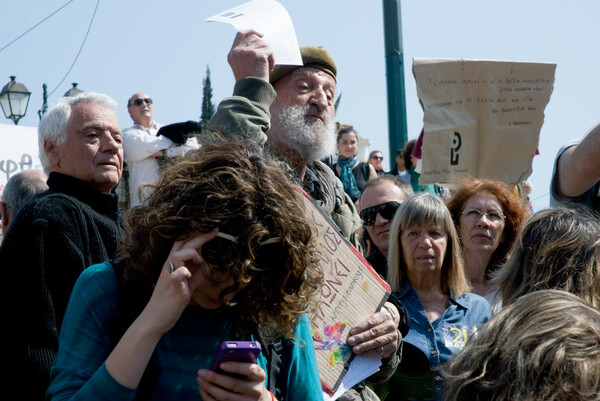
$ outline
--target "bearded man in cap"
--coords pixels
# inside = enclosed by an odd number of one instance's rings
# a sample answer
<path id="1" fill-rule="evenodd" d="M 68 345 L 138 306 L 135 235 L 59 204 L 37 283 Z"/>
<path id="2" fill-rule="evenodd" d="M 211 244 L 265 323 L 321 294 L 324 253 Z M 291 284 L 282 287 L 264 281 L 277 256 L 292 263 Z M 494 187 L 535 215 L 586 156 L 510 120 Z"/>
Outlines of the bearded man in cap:
<path id="1" fill-rule="evenodd" d="M 252 141 L 261 145 L 266 144 L 284 160 L 283 167 L 289 170 L 294 179 L 313 197 L 322 209 L 339 226 L 340 230 L 352 243 L 357 244 L 356 231 L 362 224 L 351 198 L 345 193 L 341 182 L 334 174 L 330 167 L 320 161 L 333 152 L 336 140 L 334 118 L 335 114 L 334 99 L 336 85 L 337 67 L 329 54 L 323 47 L 301 46 L 302 66 L 274 66 L 273 52 L 260 33 L 248 29 L 237 34 L 228 56 L 228 60 L 236 80 L 233 96 L 222 101 L 208 125 L 209 129 L 220 131 L 236 140 Z M 377 352 L 383 357 L 383 364 L 378 375 L 383 380 L 393 373 L 399 361 L 398 353 L 400 338 L 397 328 L 401 315 L 393 304 L 385 303 L 392 311 L 382 309 L 351 329 L 348 341 L 354 353 Z M 341 400 L 378 399 L 371 390 L 362 383 L 342 395 Z"/>
<path id="2" fill-rule="evenodd" d="M 272 50 L 261 38 L 261 34 L 251 30 L 238 33 L 228 56 L 236 81 L 233 96 L 221 102 L 208 127 L 229 133 L 235 137 L 257 142 L 261 145 L 265 143 L 286 161 L 299 184 L 309 193 L 340 228 L 343 234 L 357 246 L 356 230 L 362 225 L 352 201 L 345 193 L 342 185 L 329 167 L 320 160 L 333 153 L 335 147 L 334 100 L 337 69 L 333 59 L 323 47 L 304 46 L 300 48 L 304 66 L 274 66 Z"/>

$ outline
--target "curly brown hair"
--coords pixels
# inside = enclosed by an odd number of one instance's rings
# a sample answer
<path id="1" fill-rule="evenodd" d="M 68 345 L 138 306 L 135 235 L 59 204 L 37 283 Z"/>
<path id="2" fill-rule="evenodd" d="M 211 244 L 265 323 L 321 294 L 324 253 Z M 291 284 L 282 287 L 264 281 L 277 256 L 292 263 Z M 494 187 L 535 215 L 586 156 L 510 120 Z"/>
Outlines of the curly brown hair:
<path id="1" fill-rule="evenodd" d="M 489 279 L 492 273 L 500 267 L 505 261 L 518 235 L 526 221 L 530 217 L 530 212 L 525 202 L 521 199 L 512 191 L 508 185 L 500 181 L 485 179 L 468 178 L 459 181 L 455 190 L 452 191 L 452 196 L 445 202 L 451 213 L 454 223 L 458 229 L 461 213 L 463 212 L 465 203 L 472 197 L 482 192 L 487 192 L 494 196 L 498 201 L 502 208 L 502 213 L 506 216 L 503 234 L 503 240 L 494 252 L 486 269 L 486 278 Z"/>
<path id="2" fill-rule="evenodd" d="M 299 316 L 315 307 L 315 297 L 323 278 L 315 249 L 316 239 L 315 231 L 305 216 L 303 200 L 279 167 L 263 150 L 245 144 L 216 142 L 187 153 L 186 157 L 167 168 L 162 175 L 146 205 L 130 209 L 125 227 L 125 240 L 120 254 L 127 258 L 124 281 L 153 287 L 175 240 L 187 239 L 198 232 L 209 232 L 216 227 L 222 232 L 238 237 L 235 262 L 227 266 L 235 284 L 221 292 L 221 297 L 238 290 L 241 283 L 251 281 L 234 297 L 235 325 L 238 334 L 257 334 L 247 332 L 259 327 L 263 335 L 292 337 Z M 264 240 L 280 238 L 275 248 L 270 250 L 266 262 L 256 266 L 257 252 Z"/>

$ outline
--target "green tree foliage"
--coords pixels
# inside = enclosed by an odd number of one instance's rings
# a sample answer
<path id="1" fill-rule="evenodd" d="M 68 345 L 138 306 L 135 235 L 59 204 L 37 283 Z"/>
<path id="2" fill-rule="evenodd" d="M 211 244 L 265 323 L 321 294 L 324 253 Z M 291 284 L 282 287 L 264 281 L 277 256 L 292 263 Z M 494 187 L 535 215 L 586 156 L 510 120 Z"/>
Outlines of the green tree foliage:
<path id="1" fill-rule="evenodd" d="M 212 115 L 213 117 L 215 107 L 212 101 L 212 89 L 210 77 L 210 70 L 207 64 L 205 79 L 204 77 L 203 82 L 203 87 L 202 110 L 200 120 L 201 125 L 205 128 Z"/>
<path id="2" fill-rule="evenodd" d="M 337 111 L 341 100 L 342 95 L 341 91 L 334 103 L 334 108 L 337 115 Z"/>

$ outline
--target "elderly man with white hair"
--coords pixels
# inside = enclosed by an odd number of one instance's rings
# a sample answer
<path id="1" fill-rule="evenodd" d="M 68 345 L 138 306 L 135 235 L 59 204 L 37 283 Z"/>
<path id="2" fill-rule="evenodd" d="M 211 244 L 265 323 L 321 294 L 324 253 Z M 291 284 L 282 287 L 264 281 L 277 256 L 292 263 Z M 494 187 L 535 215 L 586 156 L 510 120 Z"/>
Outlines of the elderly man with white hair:
<path id="1" fill-rule="evenodd" d="M 48 177 L 48 189 L 23 207 L 12 223 L 0 249 L 0 265 L 2 269 L 2 293 L 5 297 L 2 313 L 7 340 L 4 361 L 9 368 L 5 378 L 18 393 L 20 399 L 43 400 L 49 383 L 49 373 L 58 345 L 59 332 L 72 287 L 82 271 L 89 266 L 114 257 L 122 239 L 122 215 L 118 206 L 118 197 L 112 193 L 121 176 L 123 164 L 122 132 L 115 113 L 116 102 L 108 96 L 94 93 L 84 93 L 74 98 L 64 98 L 46 114 L 40 123 L 38 131 L 41 162 Z"/>

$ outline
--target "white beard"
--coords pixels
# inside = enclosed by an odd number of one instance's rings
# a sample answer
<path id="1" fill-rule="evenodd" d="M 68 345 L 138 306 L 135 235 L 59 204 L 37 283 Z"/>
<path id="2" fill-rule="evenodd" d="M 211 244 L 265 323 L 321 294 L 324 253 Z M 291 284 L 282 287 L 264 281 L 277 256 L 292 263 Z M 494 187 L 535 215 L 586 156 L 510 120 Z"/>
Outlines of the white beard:
<path id="1" fill-rule="evenodd" d="M 269 138 L 278 150 L 285 149 L 285 151 L 290 153 L 292 157 L 297 158 L 306 162 L 320 160 L 332 154 L 335 150 L 336 140 L 333 118 L 327 112 L 318 112 L 315 107 L 307 104 L 303 107 L 299 106 L 290 106 L 282 108 L 272 119 L 272 127 L 269 133 Z M 318 116 L 323 119 L 310 118 L 313 116 Z"/>

